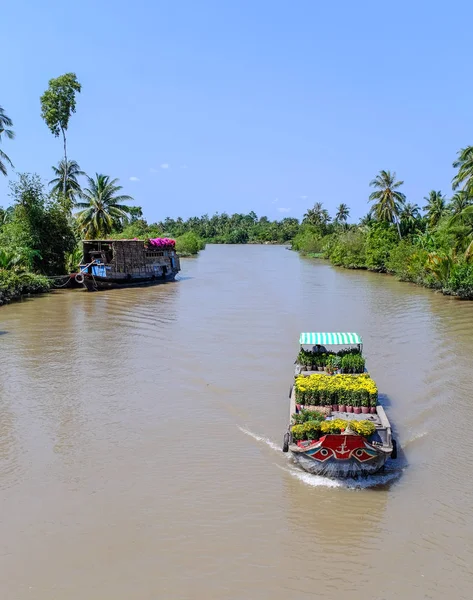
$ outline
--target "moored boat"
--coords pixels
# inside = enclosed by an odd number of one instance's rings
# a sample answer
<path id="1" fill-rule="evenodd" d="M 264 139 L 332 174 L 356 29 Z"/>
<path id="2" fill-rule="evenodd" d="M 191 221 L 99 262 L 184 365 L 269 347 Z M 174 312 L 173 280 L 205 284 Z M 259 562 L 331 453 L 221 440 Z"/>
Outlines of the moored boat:
<path id="1" fill-rule="evenodd" d="M 83 256 L 79 272 L 75 277 L 75 281 L 85 286 L 89 291 L 141 285 L 147 285 L 173 281 L 180 270 L 180 262 L 175 250 L 175 244 L 174 240 L 158 238 L 146 241 L 140 240 L 83 240 Z"/>
<path id="2" fill-rule="evenodd" d="M 284 438 L 283 452 L 290 451 L 296 463 L 305 470 L 313 474 L 334 477 L 354 477 L 370 475 L 382 470 L 387 459 L 397 457 L 397 445 L 392 436 L 391 425 L 382 406 L 378 402 L 378 389 L 365 367 L 362 338 L 357 333 L 301 333 L 300 338 L 300 351 L 296 360 L 294 381 L 290 393 L 290 422 Z"/>

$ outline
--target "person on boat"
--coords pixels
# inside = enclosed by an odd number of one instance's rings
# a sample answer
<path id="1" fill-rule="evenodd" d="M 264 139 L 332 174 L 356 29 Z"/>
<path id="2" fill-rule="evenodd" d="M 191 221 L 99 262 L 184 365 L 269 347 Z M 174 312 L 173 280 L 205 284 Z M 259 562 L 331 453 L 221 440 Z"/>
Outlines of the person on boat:
<path id="1" fill-rule="evenodd" d="M 327 353 L 327 349 L 323 346 L 319 344 L 315 344 L 317 345 L 313 346 L 312 351 L 315 353 Z"/>

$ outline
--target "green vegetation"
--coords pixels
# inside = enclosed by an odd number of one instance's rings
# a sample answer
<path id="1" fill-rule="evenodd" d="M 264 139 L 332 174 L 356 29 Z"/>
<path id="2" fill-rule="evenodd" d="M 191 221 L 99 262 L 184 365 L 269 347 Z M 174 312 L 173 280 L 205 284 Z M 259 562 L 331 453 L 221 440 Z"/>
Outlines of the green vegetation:
<path id="1" fill-rule="evenodd" d="M 56 138 L 62 133 L 63 138 L 64 156 L 64 165 L 68 166 L 67 154 L 66 133 L 71 115 L 76 112 L 76 93 L 81 93 L 81 85 L 78 81 L 75 73 L 67 73 L 59 77 L 50 80 L 48 88 L 41 97 L 41 115 L 46 124 Z M 66 184 L 67 170 L 64 168 L 63 177 L 63 193 L 66 197 Z"/>
<path id="2" fill-rule="evenodd" d="M 193 232 L 188 232 L 180 236 L 176 237 L 176 249 L 177 253 L 181 256 L 190 256 L 195 255 L 201 250 L 205 247 L 205 242 L 198 236 Z"/>
<path id="3" fill-rule="evenodd" d="M 85 239 L 95 239 L 108 236 L 112 233 L 114 229 L 119 229 L 126 218 L 130 210 L 130 208 L 122 203 L 134 199 L 130 196 L 116 194 L 123 188 L 117 184 L 117 179 L 110 180 L 110 178 L 102 174 L 96 174 L 95 180 L 88 176 L 87 177 L 89 187 L 82 190 L 80 195 L 83 201 L 76 203 L 77 208 L 83 209 L 76 216 L 78 225 Z"/>
<path id="4" fill-rule="evenodd" d="M 49 291 L 51 287 L 51 282 L 46 277 L 36 274 L 23 272 L 17 273 L 13 271 L 4 270 L 0 268 L 0 306 L 13 300 L 18 300 L 24 295 L 28 294 L 43 293 Z"/>
<path id="5" fill-rule="evenodd" d="M 393 274 L 403 281 L 408 281 L 466 299 L 473 299 L 473 147 L 468 147 L 459 151 L 458 159 L 452 164 L 457 170 L 452 183 L 454 194 L 449 201 L 440 191 L 432 190 L 424 199 L 423 216 L 417 204 L 407 202 L 401 188 L 404 182 L 397 180 L 395 172 L 383 171 L 369 184 L 375 189 L 368 198 L 373 203 L 370 212 L 357 224 L 349 224 L 340 217 L 340 206 L 333 222 L 320 202 L 308 211 L 292 244 L 293 249 L 309 256 L 321 256 L 337 266 L 353 269 L 362 269 Z"/>

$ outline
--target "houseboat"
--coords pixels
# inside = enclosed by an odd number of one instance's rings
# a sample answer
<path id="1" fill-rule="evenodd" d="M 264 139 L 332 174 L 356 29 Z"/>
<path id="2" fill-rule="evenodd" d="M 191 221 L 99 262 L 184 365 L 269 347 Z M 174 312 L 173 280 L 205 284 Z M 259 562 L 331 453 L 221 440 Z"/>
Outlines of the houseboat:
<path id="1" fill-rule="evenodd" d="M 290 390 L 290 417 L 288 429 L 284 436 L 283 451 L 291 453 L 294 460 L 304 470 L 313 474 L 337 478 L 366 476 L 382 470 L 388 458 L 397 459 L 397 445 L 392 436 L 391 425 L 382 406 L 378 402 L 378 389 L 365 367 L 362 338 L 357 333 L 302 333 L 299 340 L 300 351 L 297 357 L 293 384 Z"/>
<path id="2" fill-rule="evenodd" d="M 152 284 L 173 281 L 180 270 L 180 262 L 175 250 L 175 241 L 165 238 L 158 238 L 145 241 L 136 239 L 130 240 L 83 240 L 83 255 L 79 273 L 75 274 L 75 281 L 91 291 L 113 288 Z"/>

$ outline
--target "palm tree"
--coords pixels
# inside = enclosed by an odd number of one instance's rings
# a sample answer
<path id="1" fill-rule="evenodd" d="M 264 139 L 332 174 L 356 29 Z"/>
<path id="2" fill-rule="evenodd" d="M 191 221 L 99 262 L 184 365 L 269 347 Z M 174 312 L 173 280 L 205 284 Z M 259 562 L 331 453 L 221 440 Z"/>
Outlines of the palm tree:
<path id="1" fill-rule="evenodd" d="M 472 204 L 472 200 L 465 191 L 459 191 L 454 194 L 451 200 L 448 208 L 449 208 L 453 215 L 457 215 L 461 213 L 468 206 Z"/>
<path id="2" fill-rule="evenodd" d="M 312 225 L 317 226 L 325 226 L 329 223 L 331 219 L 329 214 L 327 210 L 323 208 L 323 204 L 321 202 L 317 202 L 312 209 L 308 209 L 306 214 L 304 216 L 304 220 Z"/>
<path id="3" fill-rule="evenodd" d="M 458 159 L 453 164 L 454 168 L 458 169 L 458 174 L 452 179 L 452 186 L 455 191 L 462 184 L 462 190 L 467 191 L 469 196 L 473 196 L 473 146 L 469 146 L 458 151 Z"/>
<path id="4" fill-rule="evenodd" d="M 4 109 L 0 105 L 0 143 L 1 141 L 3 133 L 7 138 L 12 139 L 16 136 L 13 131 L 14 130 L 8 129 L 14 125 L 11 120 L 5 113 Z M 7 176 L 7 171 L 5 163 L 8 163 L 13 169 L 13 165 L 9 157 L 0 149 L 0 171 L 3 175 Z"/>
<path id="5" fill-rule="evenodd" d="M 465 252 L 465 257 L 470 258 L 473 253 L 473 205 L 469 204 L 460 212 L 452 216 L 449 221 L 449 227 L 452 228 L 458 227 L 463 243 L 467 242 L 470 240 Z"/>
<path id="6" fill-rule="evenodd" d="M 401 181 L 396 181 L 396 172 L 381 170 L 379 174 L 370 182 L 370 186 L 376 188 L 376 191 L 372 192 L 369 197 L 369 201 L 376 201 L 372 208 L 374 214 L 377 220 L 396 224 L 399 236 L 401 239 L 401 233 L 399 223 L 400 212 L 405 201 L 405 194 L 397 190 L 405 182 Z"/>
<path id="7" fill-rule="evenodd" d="M 109 176 L 101 174 L 96 174 L 95 179 L 87 176 L 88 183 L 88 187 L 82 190 L 81 194 L 82 202 L 77 202 L 76 207 L 83 209 L 77 215 L 77 219 L 80 227 L 86 239 L 92 239 L 109 235 L 112 231 L 114 226 L 120 224 L 125 217 L 130 213 L 130 208 L 122 203 L 134 199 L 130 196 L 126 195 L 116 195 L 122 188 L 122 186 L 117 185 L 118 179 L 110 180 Z"/>
<path id="8" fill-rule="evenodd" d="M 61 160 L 57 167 L 52 167 L 56 177 L 49 182 L 49 185 L 53 185 L 52 189 L 52 193 L 56 195 L 63 207 L 67 212 L 71 211 L 75 203 L 75 197 L 81 195 L 81 187 L 77 179 L 79 176 L 86 176 L 85 172 L 81 170 L 77 162 L 73 160 Z"/>
<path id="9" fill-rule="evenodd" d="M 430 195 L 423 198 L 428 203 L 423 208 L 424 211 L 426 211 L 426 216 L 430 227 L 433 228 L 437 225 L 440 220 L 446 213 L 447 209 L 446 202 L 445 198 L 440 191 L 433 190 L 428 194 Z"/>
<path id="10" fill-rule="evenodd" d="M 410 203 L 406 203 L 402 208 L 400 215 L 400 222 L 403 229 L 404 233 L 407 233 L 415 230 L 416 225 L 420 222 L 420 207 L 416 204 Z"/>
<path id="11" fill-rule="evenodd" d="M 350 210 L 348 206 L 346 204 L 342 203 L 337 207 L 337 210 L 335 220 L 336 222 L 345 225 L 350 214 Z"/>

